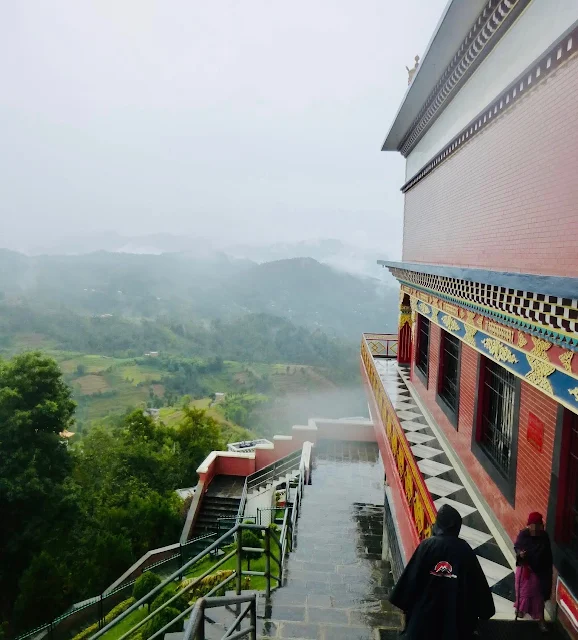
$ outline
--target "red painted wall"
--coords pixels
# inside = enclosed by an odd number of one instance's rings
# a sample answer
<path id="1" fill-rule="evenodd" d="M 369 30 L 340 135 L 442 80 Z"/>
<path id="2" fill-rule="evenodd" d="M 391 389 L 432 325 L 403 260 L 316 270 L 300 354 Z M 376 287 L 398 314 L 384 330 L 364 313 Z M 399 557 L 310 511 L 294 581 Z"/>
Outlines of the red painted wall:
<path id="1" fill-rule="evenodd" d="M 528 513 L 537 510 L 546 516 L 550 484 L 550 478 L 557 410 L 557 403 L 523 381 L 521 387 L 516 493 L 514 509 L 507 501 L 471 451 L 471 444 L 475 402 L 478 353 L 466 344 L 462 342 L 460 382 L 460 400 L 457 431 L 451 424 L 436 402 L 436 393 L 439 365 L 439 352 L 442 328 L 432 323 L 430 327 L 430 365 L 427 389 L 413 370 L 414 357 L 412 360 L 412 381 L 418 394 L 446 435 L 456 453 L 462 461 L 472 479 L 510 536 L 514 538 L 525 524 Z M 538 452 L 527 440 L 527 428 L 530 411 L 544 422 L 544 440 L 542 452 Z"/>
<path id="2" fill-rule="evenodd" d="M 546 516 L 550 488 L 550 484 L 558 404 L 552 399 L 526 383 L 522 382 L 519 429 L 516 498 L 516 511 L 519 515 L 519 526 L 525 526 L 527 514 L 532 511 L 539 511 Z M 527 439 L 527 431 L 530 411 L 544 423 L 544 434 L 542 452 L 537 451 Z"/>
<path id="3" fill-rule="evenodd" d="M 574 57 L 544 83 L 538 86 L 406 194 L 405 203 L 403 261 L 456 265 L 522 272 L 578 276 L 578 182 L 575 175 L 578 158 L 578 110 L 575 103 L 578 90 L 578 57 Z"/>
<path id="4" fill-rule="evenodd" d="M 222 475 L 245 476 L 249 475 L 255 472 L 255 459 L 251 456 L 238 457 L 218 456 L 216 461 L 218 461 L 216 474 Z"/>

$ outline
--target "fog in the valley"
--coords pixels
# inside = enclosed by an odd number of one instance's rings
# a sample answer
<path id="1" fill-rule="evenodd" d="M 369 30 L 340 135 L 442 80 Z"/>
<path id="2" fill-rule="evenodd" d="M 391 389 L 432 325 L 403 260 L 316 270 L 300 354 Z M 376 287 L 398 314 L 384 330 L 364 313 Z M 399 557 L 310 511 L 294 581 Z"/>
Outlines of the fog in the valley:
<path id="1" fill-rule="evenodd" d="M 382 0 L 273 3 L 260 0 L 208 2 L 137 0 L 85 2 L 58 0 L 49 2 L 5 2 L 0 11 L 0 60 L 2 83 L 0 94 L 0 246 L 27 252 L 79 252 L 106 247 L 112 237 L 121 237 L 121 250 L 140 252 L 160 251 L 157 242 L 137 238 L 162 233 L 169 234 L 169 247 L 198 245 L 237 248 L 331 237 L 378 257 L 398 257 L 401 237 L 403 158 L 379 150 L 407 86 L 407 71 L 417 53 L 423 53 L 446 0 Z M 341 258 L 358 270 L 359 255 Z"/>
<path id="2" fill-rule="evenodd" d="M 359 378 L 358 382 L 329 390 L 290 394 L 276 399 L 271 408 L 260 416 L 261 425 L 258 432 L 270 437 L 276 434 L 290 434 L 292 425 L 307 425 L 310 418 L 329 418 L 336 419 L 348 417 L 360 417 L 368 420 L 369 416 L 366 394 Z"/>

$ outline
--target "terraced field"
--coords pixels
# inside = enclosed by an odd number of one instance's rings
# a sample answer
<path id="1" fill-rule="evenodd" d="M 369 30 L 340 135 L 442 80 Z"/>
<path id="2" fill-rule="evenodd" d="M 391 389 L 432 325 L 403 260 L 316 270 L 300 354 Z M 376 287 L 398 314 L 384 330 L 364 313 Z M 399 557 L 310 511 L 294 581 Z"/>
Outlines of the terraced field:
<path id="1" fill-rule="evenodd" d="M 71 385 L 77 405 L 77 421 L 82 430 L 110 416 L 119 415 L 133 407 L 145 407 L 152 396 L 163 398 L 166 392 L 165 385 L 160 382 L 172 376 L 151 358 L 145 364 L 139 359 L 119 359 L 105 356 L 57 351 L 49 351 L 51 355 L 58 361 L 67 382 Z M 288 430 L 292 423 L 291 407 L 295 404 L 300 404 L 311 395 L 336 391 L 336 385 L 324 375 L 324 371 L 310 366 L 254 363 L 226 361 L 221 372 L 201 375 L 203 386 L 212 392 L 233 393 L 255 393 L 255 386 L 268 380 L 269 386 L 265 393 L 272 401 L 272 405 L 256 410 L 255 425 L 258 432 L 270 432 L 280 433 Z M 229 439 L 244 439 L 251 436 L 250 432 L 226 420 L 218 405 L 210 406 L 211 401 L 209 397 L 192 400 L 192 406 L 204 409 L 213 417 L 223 423 Z M 160 408 L 160 418 L 166 425 L 176 425 L 183 417 L 179 399 L 174 406 Z M 278 407 L 282 406 L 282 417 L 274 416 Z"/>

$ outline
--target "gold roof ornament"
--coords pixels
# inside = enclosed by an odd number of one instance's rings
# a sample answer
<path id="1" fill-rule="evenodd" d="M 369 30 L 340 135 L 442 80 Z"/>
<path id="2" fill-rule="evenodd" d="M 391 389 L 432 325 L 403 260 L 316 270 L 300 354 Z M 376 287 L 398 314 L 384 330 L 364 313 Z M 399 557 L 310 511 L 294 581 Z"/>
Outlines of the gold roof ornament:
<path id="1" fill-rule="evenodd" d="M 410 85 L 416 73 L 419 66 L 419 62 L 420 58 L 418 54 L 415 57 L 415 64 L 414 68 L 411 69 L 406 66 L 406 69 L 408 73 L 408 86 Z"/>

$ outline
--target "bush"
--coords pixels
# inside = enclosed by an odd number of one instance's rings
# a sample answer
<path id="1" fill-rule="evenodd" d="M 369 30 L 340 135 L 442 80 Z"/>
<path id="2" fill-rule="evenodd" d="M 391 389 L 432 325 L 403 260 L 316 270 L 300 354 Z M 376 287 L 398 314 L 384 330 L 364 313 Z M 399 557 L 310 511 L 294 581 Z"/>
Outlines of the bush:
<path id="1" fill-rule="evenodd" d="M 232 570 L 221 570 L 207 576 L 198 582 L 191 591 L 187 592 L 186 596 L 190 603 L 197 598 L 205 595 L 216 586 L 234 573 Z M 197 579 L 195 576 L 182 581 L 178 589 L 183 589 L 189 585 Z"/>
<path id="2" fill-rule="evenodd" d="M 104 621 L 106 625 L 113 620 L 135 603 L 136 601 L 133 596 L 127 599 L 128 600 L 123 601 L 117 605 L 105 616 Z M 92 635 L 97 631 L 99 627 L 98 622 L 85 629 L 74 637 L 72 640 L 84 640 Z"/>
<path id="3" fill-rule="evenodd" d="M 175 595 L 174 591 L 170 589 L 165 589 L 158 595 L 152 603 L 150 608 L 151 612 L 159 608 L 169 600 Z M 171 603 L 171 607 L 177 609 L 181 612 L 185 610 L 188 606 L 187 600 L 185 596 L 181 595 L 175 600 Z"/>
<path id="4" fill-rule="evenodd" d="M 137 578 L 133 588 L 133 596 L 136 601 L 140 600 L 161 583 L 160 577 L 153 572 L 147 571 Z M 149 610 L 150 608 L 150 601 L 149 603 Z"/>
<path id="5" fill-rule="evenodd" d="M 167 607 L 154 616 L 151 620 L 142 627 L 142 639 L 145 640 L 154 634 L 168 624 L 181 613 L 179 610 L 172 607 Z M 182 631 L 183 625 L 183 621 L 179 620 L 169 627 L 166 632 L 168 633 Z"/>
<path id="6" fill-rule="evenodd" d="M 107 624 L 113 620 L 135 603 L 136 601 L 135 597 L 130 597 L 117 605 L 105 616 L 104 620 L 106 624 Z"/>
<path id="7" fill-rule="evenodd" d="M 263 548 L 262 540 L 254 531 L 248 530 L 242 530 L 242 547 Z M 249 560 L 256 560 L 261 557 L 262 553 L 258 551 L 243 551 L 243 557 Z"/>

